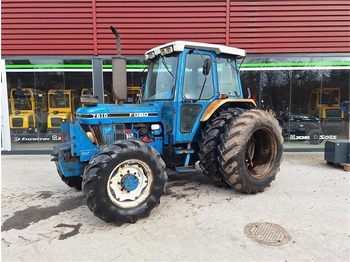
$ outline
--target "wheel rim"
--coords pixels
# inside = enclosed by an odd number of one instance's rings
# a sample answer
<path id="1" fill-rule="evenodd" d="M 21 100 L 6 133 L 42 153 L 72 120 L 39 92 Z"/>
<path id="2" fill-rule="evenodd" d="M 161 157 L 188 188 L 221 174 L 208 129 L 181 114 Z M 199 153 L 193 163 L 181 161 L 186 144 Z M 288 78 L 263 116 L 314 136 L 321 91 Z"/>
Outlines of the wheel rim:
<path id="1" fill-rule="evenodd" d="M 246 154 L 245 159 L 246 165 L 249 175 L 255 179 L 262 179 L 269 174 L 277 156 L 277 144 L 275 138 L 273 134 L 269 129 L 265 128 L 261 128 L 256 130 L 249 138 L 246 147 Z"/>
<path id="2" fill-rule="evenodd" d="M 123 208 L 131 208 L 135 207 L 139 205 L 147 199 L 150 194 L 151 188 L 153 181 L 152 171 L 148 165 L 144 162 L 137 159 L 131 159 L 122 162 L 116 167 L 112 171 L 109 176 L 107 185 L 107 189 L 108 195 L 111 201 L 117 206 Z"/>

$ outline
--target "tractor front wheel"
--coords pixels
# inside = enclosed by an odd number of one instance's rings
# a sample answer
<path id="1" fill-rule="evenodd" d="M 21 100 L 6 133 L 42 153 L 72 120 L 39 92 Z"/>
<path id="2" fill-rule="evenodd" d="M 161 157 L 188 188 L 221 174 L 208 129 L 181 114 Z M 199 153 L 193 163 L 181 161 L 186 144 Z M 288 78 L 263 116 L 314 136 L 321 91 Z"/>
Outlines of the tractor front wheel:
<path id="1" fill-rule="evenodd" d="M 77 189 L 79 191 L 83 190 L 82 189 L 82 178 L 80 176 L 66 177 L 59 171 L 58 172 L 63 182 L 65 182 L 69 187 Z"/>
<path id="2" fill-rule="evenodd" d="M 261 110 L 254 109 L 246 111 L 239 117 L 228 124 L 225 132 L 221 137 L 221 142 L 219 146 L 219 156 L 220 170 L 224 178 L 229 185 L 240 192 L 247 193 L 253 193 L 262 192 L 275 178 L 276 174 L 279 170 L 282 159 L 283 147 L 283 141 L 282 132 L 277 120 L 270 114 Z"/>
<path id="3" fill-rule="evenodd" d="M 108 146 L 95 155 L 86 168 L 84 172 L 82 188 L 89 208 L 96 216 L 105 221 L 114 223 L 120 225 L 124 223 L 135 223 L 138 218 L 149 216 L 150 212 L 159 202 L 161 197 L 165 192 L 165 183 L 167 179 L 167 175 L 165 171 L 165 164 L 156 150 L 142 142 L 131 140 L 122 140 Z"/>

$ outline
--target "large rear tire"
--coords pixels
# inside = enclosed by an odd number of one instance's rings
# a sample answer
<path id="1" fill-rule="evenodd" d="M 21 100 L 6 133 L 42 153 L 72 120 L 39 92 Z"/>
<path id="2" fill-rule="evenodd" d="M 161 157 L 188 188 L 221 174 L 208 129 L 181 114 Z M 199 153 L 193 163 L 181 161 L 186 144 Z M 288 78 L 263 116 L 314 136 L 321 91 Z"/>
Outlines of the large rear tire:
<path id="1" fill-rule="evenodd" d="M 213 116 L 206 124 L 201 133 L 201 138 L 199 142 L 199 152 L 200 166 L 203 170 L 204 175 L 208 176 L 211 182 L 218 186 L 227 186 L 227 184 L 223 178 L 219 170 L 218 153 L 218 146 L 220 142 L 220 135 L 225 131 L 225 126 L 229 123 L 231 119 L 237 118 L 245 110 L 238 108 L 229 108 L 229 109 L 221 111 Z"/>
<path id="2" fill-rule="evenodd" d="M 114 223 L 120 225 L 124 223 L 135 223 L 139 218 L 149 216 L 150 212 L 155 206 L 159 204 L 160 198 L 165 192 L 165 183 L 167 179 L 166 168 L 165 164 L 156 150 L 142 142 L 131 140 L 120 140 L 106 147 L 94 156 L 87 167 L 85 168 L 82 185 L 84 194 L 88 207 L 96 216 L 105 221 Z"/>
<path id="3" fill-rule="evenodd" d="M 283 141 L 282 132 L 277 120 L 270 114 L 261 110 L 254 109 L 245 112 L 238 118 L 234 121 L 229 122 L 224 134 L 222 134 L 219 149 L 219 156 L 220 170 L 226 182 L 233 188 L 243 193 L 255 193 L 264 191 L 266 187 L 270 186 L 271 181 L 274 180 L 277 173 L 280 169 L 280 165 L 282 160 L 283 146 Z"/>

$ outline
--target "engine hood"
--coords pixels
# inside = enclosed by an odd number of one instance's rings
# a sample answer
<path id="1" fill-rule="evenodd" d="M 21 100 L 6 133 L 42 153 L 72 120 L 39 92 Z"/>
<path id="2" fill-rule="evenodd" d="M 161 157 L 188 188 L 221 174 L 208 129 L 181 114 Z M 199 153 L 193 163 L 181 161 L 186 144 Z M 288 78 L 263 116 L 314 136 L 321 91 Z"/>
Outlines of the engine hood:
<path id="1" fill-rule="evenodd" d="M 141 104 L 126 104 L 122 105 L 112 104 L 100 104 L 90 107 L 83 107 L 78 109 L 76 113 L 76 117 L 79 122 L 83 124 L 91 125 L 98 124 L 107 124 L 130 123 L 155 122 L 160 122 L 160 117 L 158 113 L 158 107 L 153 105 Z"/>

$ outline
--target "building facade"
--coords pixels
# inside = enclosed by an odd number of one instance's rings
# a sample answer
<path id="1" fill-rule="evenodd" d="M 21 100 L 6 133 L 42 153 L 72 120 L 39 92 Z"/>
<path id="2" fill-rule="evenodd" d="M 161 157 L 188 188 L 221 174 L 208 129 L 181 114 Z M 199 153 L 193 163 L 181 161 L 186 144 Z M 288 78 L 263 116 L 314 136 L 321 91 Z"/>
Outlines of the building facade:
<path id="1" fill-rule="evenodd" d="M 129 1 L 111 0 L 65 0 L 59 1 L 37 0 L 2 1 L 2 117 L 2 150 L 23 151 L 51 150 L 53 144 L 61 140 L 57 132 L 57 123 L 50 123 L 50 115 L 57 113 L 72 114 L 79 105 L 79 96 L 92 90 L 101 67 L 100 73 L 105 102 L 114 102 L 110 95 L 112 83 L 111 68 L 111 56 L 116 55 L 116 40 L 109 27 L 114 25 L 121 37 L 121 54 L 127 58 L 127 83 L 129 90 L 130 102 L 134 100 L 138 89 L 144 83 L 146 66 L 143 53 L 154 46 L 177 40 L 185 40 L 226 45 L 246 49 L 248 56 L 242 61 L 240 69 L 243 88 L 248 96 L 253 97 L 260 108 L 270 111 L 279 120 L 285 139 L 285 148 L 292 150 L 323 150 L 325 140 L 349 138 L 350 27 L 349 29 L 350 5 L 348 1 L 245 1 L 223 0 L 218 1 L 150 0 Z M 24 115 L 21 123 L 16 116 Z"/>

